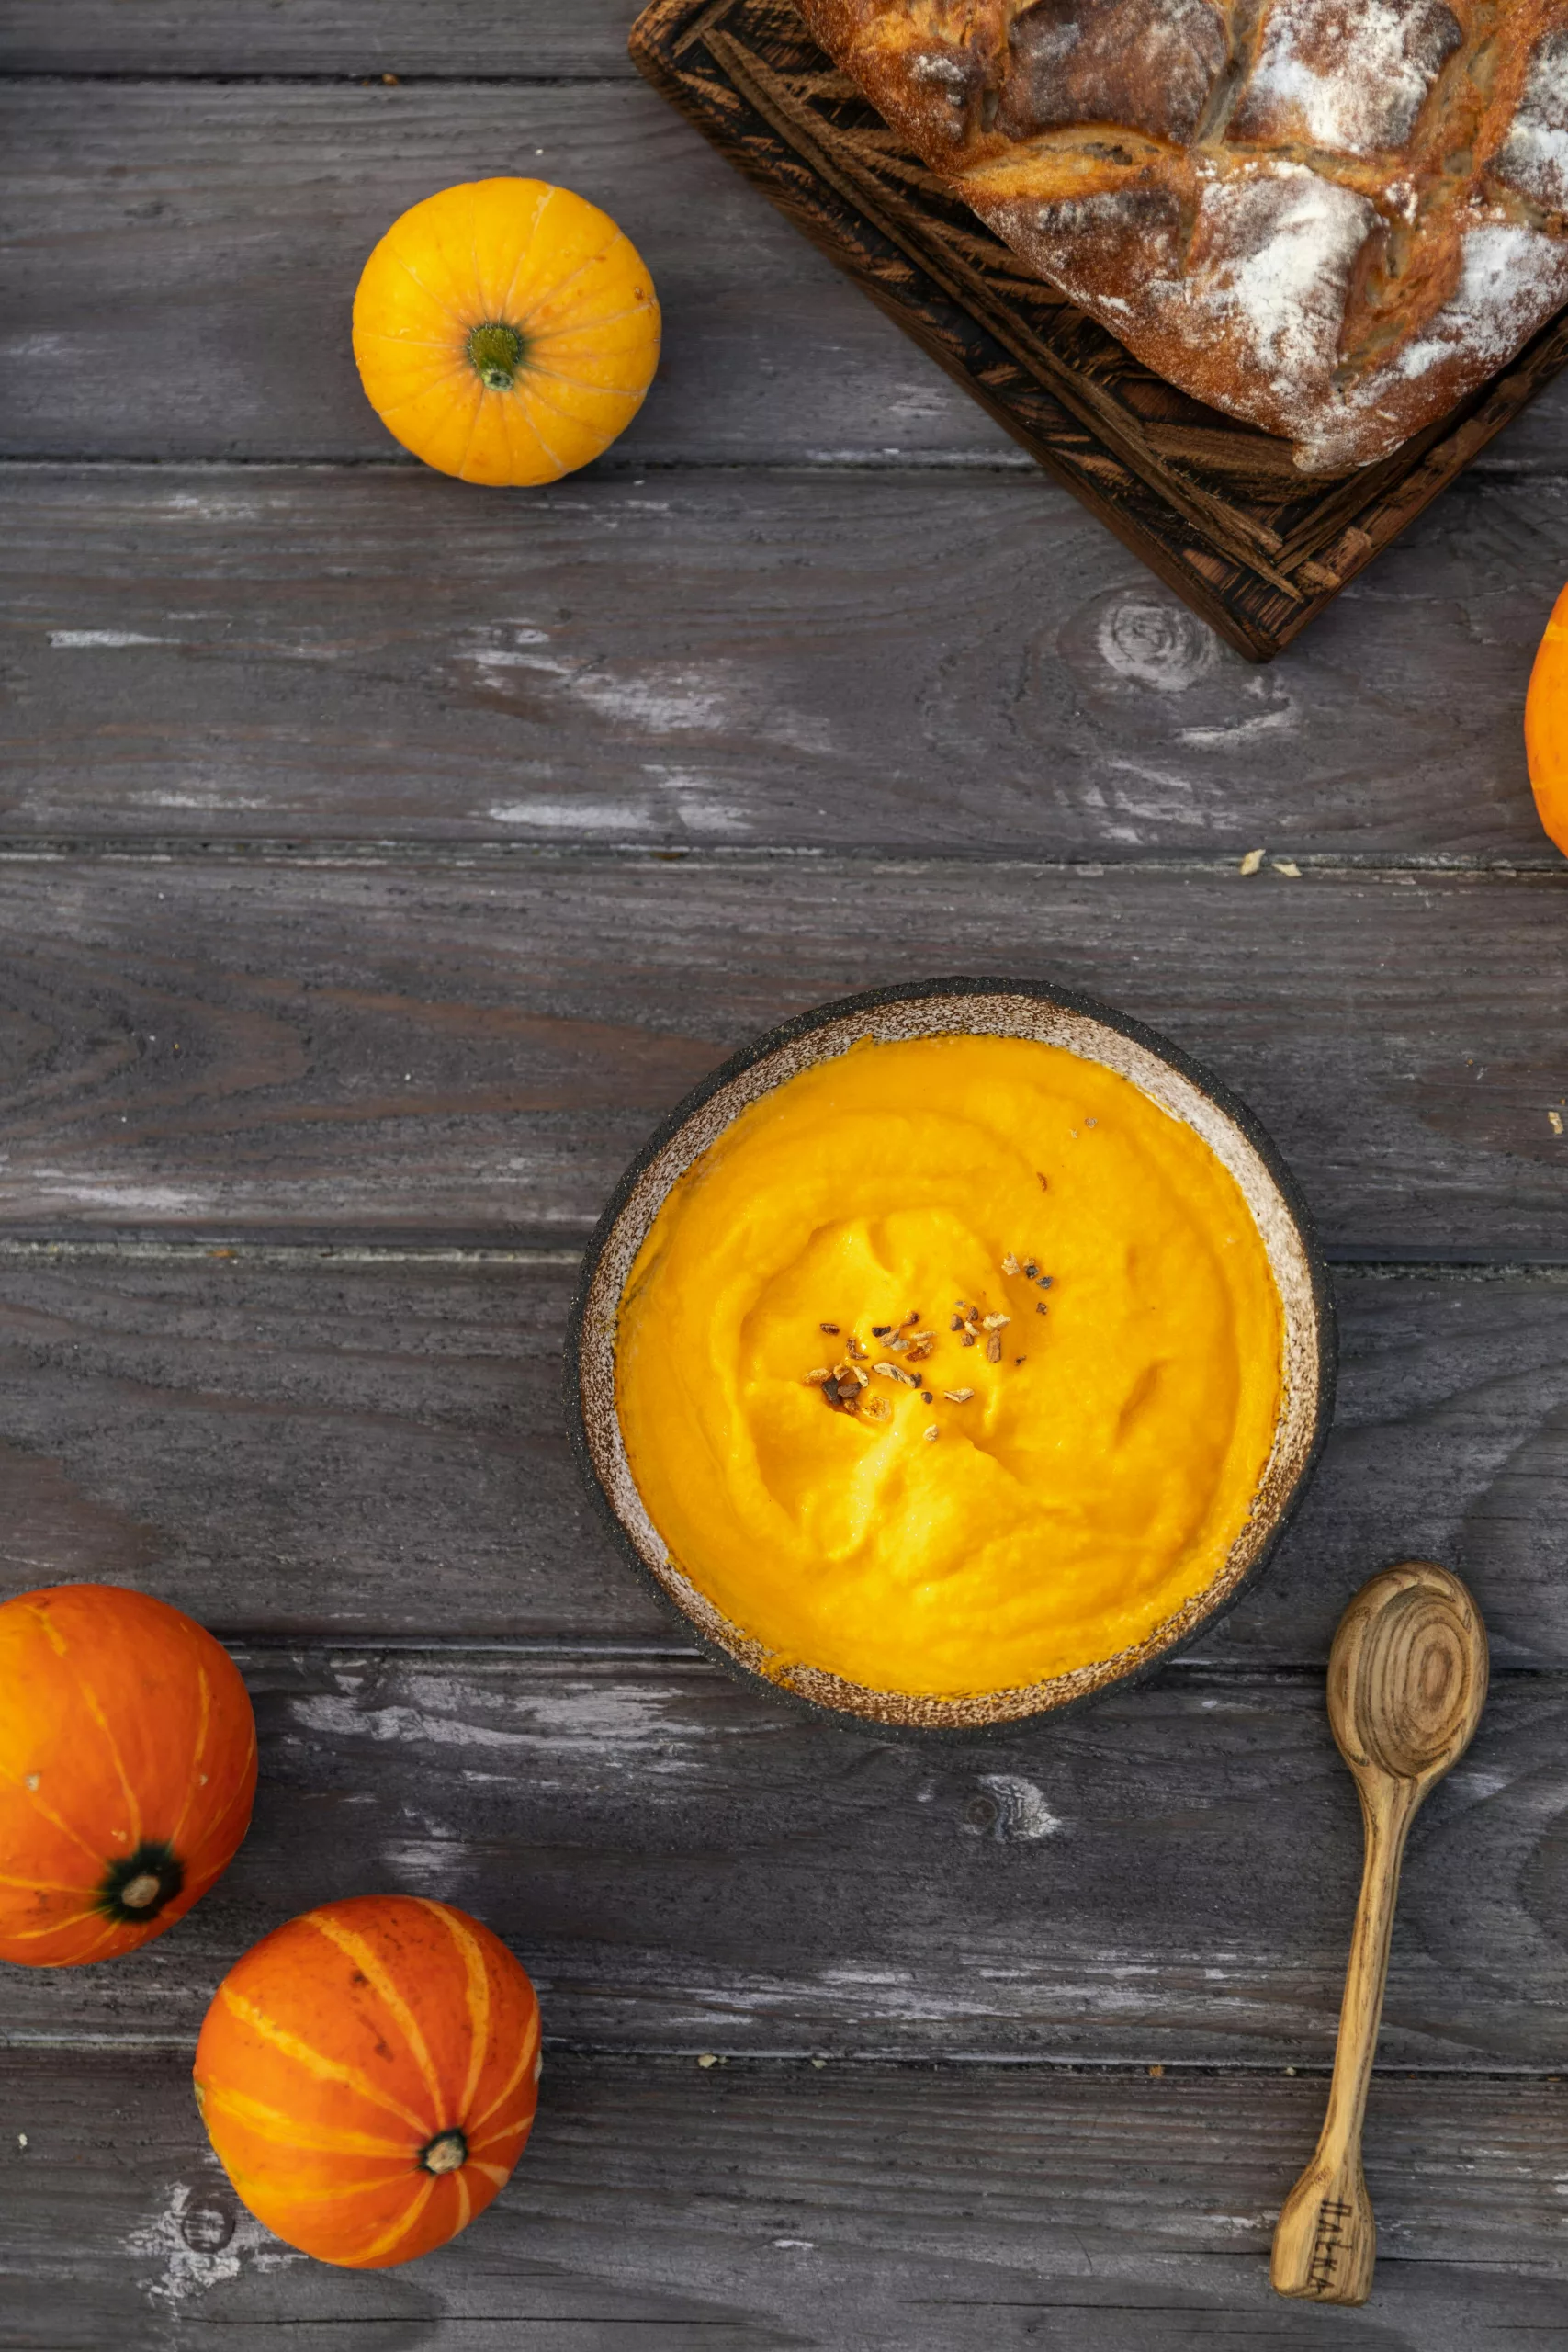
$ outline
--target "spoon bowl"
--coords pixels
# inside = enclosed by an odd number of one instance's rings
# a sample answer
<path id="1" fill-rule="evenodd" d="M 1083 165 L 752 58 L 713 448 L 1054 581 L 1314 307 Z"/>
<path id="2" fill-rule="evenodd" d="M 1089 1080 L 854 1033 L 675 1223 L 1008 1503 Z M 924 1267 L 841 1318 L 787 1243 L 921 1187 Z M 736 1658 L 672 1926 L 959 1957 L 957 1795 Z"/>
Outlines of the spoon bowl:
<path id="1" fill-rule="evenodd" d="M 1359 1785 L 1371 1774 L 1429 1785 L 1448 1770 L 1469 1744 L 1484 1702 L 1488 1677 L 1485 1641 L 1473 1603 L 1461 1580 L 1432 1563 L 1408 1563 L 1375 1576 L 1356 1596 L 1337 1630 L 1330 1658 L 1327 1702 L 1333 1736 Z"/>

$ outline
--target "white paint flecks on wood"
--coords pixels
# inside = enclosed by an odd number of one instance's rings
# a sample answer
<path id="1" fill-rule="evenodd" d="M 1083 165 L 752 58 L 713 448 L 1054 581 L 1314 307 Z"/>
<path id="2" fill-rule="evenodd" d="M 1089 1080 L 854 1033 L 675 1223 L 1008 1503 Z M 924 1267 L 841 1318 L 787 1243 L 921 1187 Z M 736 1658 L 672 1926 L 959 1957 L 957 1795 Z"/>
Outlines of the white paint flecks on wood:
<path id="1" fill-rule="evenodd" d="M 6 653 L 16 693 L 4 711 L 7 834 L 314 838 L 760 842 L 814 854 L 829 845 L 1091 858 L 1112 849 L 1238 857 L 1260 841 L 1276 854 L 1552 859 L 1528 790 L 1518 718 L 1531 658 L 1563 571 L 1568 486 L 1472 478 L 1438 503 L 1270 670 L 1260 675 L 1152 581 L 1096 522 L 1042 478 L 673 473 L 658 514 L 614 477 L 581 476 L 542 493 L 482 493 L 416 469 L 243 469 L 254 489 L 216 489 L 211 469 L 22 469 L 0 483 Z M 122 641 L 113 653 L 51 647 L 62 630 Z"/>
<path id="2" fill-rule="evenodd" d="M 248 2267 L 264 2273 L 304 2263 L 308 2257 L 281 2243 L 239 2203 L 215 2160 L 208 2156 L 216 2177 L 211 2193 L 180 2181 L 169 2188 L 157 2210 L 133 2224 L 121 2241 L 130 2274 L 149 2301 L 176 2314 L 186 2305 L 204 2303 L 212 2290 L 238 2278 Z"/>
<path id="3" fill-rule="evenodd" d="M 496 2203 L 455 2246 L 406 2269 L 358 2274 L 305 2263 L 197 2283 L 174 2305 L 149 2298 L 168 2252 L 127 2258 L 123 2240 L 172 2203 L 175 2183 L 202 2183 L 185 2209 L 209 2239 L 239 2215 L 218 2177 L 209 2188 L 184 2054 L 103 2052 L 91 2082 L 67 2052 L 15 2056 L 10 2077 L 39 2120 L 40 2154 L 6 2167 L 7 2280 L 20 2311 L 44 2314 L 64 2343 L 163 2352 L 266 2330 L 414 2352 L 474 2335 L 620 2352 L 702 2345 L 712 2352 L 773 2352 L 805 2342 L 840 2352 L 1029 2352 L 1043 2342 L 1090 2352 L 1190 2352 L 1194 2341 L 1294 2346 L 1266 2281 L 1269 2231 L 1322 2085 L 1253 2069 L 1236 2076 L 1056 2074 L 1020 2068 L 895 2068 L 550 2058 L 531 2145 Z M 1500 2352 L 1521 2342 L 1549 2344 L 1560 2323 L 1562 2086 L 1393 2075 L 1374 2083 L 1368 2165 L 1391 2246 L 1377 2301 L 1350 2335 L 1315 2313 L 1313 2341 L 1385 2352 Z"/>
<path id="4" fill-rule="evenodd" d="M 694 1658 L 321 1651 L 241 1653 L 259 1711 L 262 1787 L 253 1832 L 224 1880 L 131 1970 L 14 1973 L 6 1992 L 11 2036 L 193 2034 L 221 1973 L 283 1911 L 391 1883 L 457 1902 L 502 1934 L 537 1982 L 554 2045 L 1130 2064 L 1325 2064 L 1357 1876 L 1356 1801 L 1324 1721 L 1321 1671 L 1248 1676 L 1185 1668 L 1054 1725 L 1009 1739 L 919 1745 L 819 1722 Z M 1568 1930 L 1555 1833 L 1568 1799 L 1562 1675 L 1536 1673 L 1500 1685 L 1473 1755 L 1492 1793 L 1440 1787 L 1427 1802 L 1408 1855 L 1382 2048 L 1388 2066 L 1552 2068 L 1562 2023 L 1559 1940 Z"/>

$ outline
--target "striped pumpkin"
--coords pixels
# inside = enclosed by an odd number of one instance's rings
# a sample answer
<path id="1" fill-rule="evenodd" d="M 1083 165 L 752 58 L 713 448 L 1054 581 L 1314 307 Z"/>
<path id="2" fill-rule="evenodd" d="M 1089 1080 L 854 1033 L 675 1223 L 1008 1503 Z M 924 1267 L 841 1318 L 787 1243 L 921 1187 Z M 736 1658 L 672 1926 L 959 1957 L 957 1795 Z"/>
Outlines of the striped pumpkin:
<path id="1" fill-rule="evenodd" d="M 248 1827 L 256 1779 L 255 1725 L 244 1684 L 226 1651 L 198 1624 L 165 1602 L 124 1588 L 82 1583 L 27 1592 L 0 1605 L 0 1959 L 30 1965 L 73 1965 L 127 1954 L 161 1934 L 196 1903 L 231 1861 Z"/>
<path id="2" fill-rule="evenodd" d="M 422 1898 L 390 1894 L 342 1900 L 304 1914 L 272 1932 L 239 1961 L 221 1984 L 203 2024 L 195 2064 L 196 2096 L 213 2144 L 242 2200 L 279 2238 L 322 2260 L 356 2268 L 402 2264 L 447 2242 L 491 2201 L 509 2177 L 529 2133 L 536 2108 L 540 2041 L 538 2007 L 529 1977 L 494 1934 L 458 1909 Z"/>

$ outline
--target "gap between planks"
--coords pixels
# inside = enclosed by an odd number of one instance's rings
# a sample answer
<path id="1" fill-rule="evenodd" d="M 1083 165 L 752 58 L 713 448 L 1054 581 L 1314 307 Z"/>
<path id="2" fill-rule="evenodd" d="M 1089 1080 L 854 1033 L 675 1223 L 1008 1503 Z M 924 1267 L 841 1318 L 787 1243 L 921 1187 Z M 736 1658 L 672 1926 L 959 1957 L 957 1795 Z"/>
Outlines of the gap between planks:
<path id="1" fill-rule="evenodd" d="M 474 865 L 684 865 L 727 871 L 830 864 L 888 876 L 949 868 L 973 873 L 1094 876 L 1114 873 L 1235 879 L 1264 890 L 1314 878 L 1383 880 L 1413 887 L 1433 881 L 1541 885 L 1553 889 L 1568 885 L 1568 863 L 1556 852 L 1506 856 L 1445 852 L 1292 853 L 1288 875 L 1267 862 L 1254 874 L 1243 875 L 1236 855 L 1142 851 L 1053 857 L 1009 850 L 755 843 L 651 843 L 630 840 L 354 839 L 273 836 L 231 840 L 179 835 L 144 836 L 0 836 L 0 865 L 89 863 L 148 865 L 251 864 L 334 869 L 409 865 L 460 870 Z"/>
<path id="2" fill-rule="evenodd" d="M 580 1241 L 561 1247 L 321 1241 L 276 1241 L 222 1235 L 174 1237 L 134 1235 L 84 1238 L 0 1235 L 0 1262 L 66 1263 L 101 1261 L 192 1263 L 213 1260 L 276 1268 L 441 1266 L 568 1272 L 581 1268 L 592 1228 L 585 1228 Z M 1384 1283 L 1410 1282 L 1454 1284 L 1524 1282 L 1546 1287 L 1568 1286 L 1568 1260 L 1555 1258 L 1484 1260 L 1416 1256 L 1400 1259 L 1359 1254 L 1353 1249 L 1323 1249 L 1326 1265 L 1348 1278 Z"/>
<path id="3" fill-rule="evenodd" d="M 485 73 L 469 68 L 448 74 L 423 70 L 392 72 L 389 68 L 367 74 L 347 71 L 215 70 L 183 72 L 178 70 L 30 68 L 0 63 L 0 85 L 187 86 L 209 85 L 297 86 L 510 86 L 536 88 L 622 85 L 638 79 L 628 60 L 626 71 L 589 71 L 546 73 Z"/>
<path id="4" fill-rule="evenodd" d="M 794 2050 L 726 2049 L 721 2041 L 697 2046 L 670 2043 L 606 2046 L 544 2033 L 543 2049 L 558 2058 L 587 2059 L 603 2068 L 639 2066 L 650 2060 L 693 2064 L 701 2056 L 729 2071 L 824 2070 L 903 2075 L 987 2071 L 1111 2079 L 1180 2078 L 1191 2081 L 1260 2078 L 1329 2079 L 1332 2065 L 1308 2062 L 1284 2066 L 1269 2061 L 1238 2059 L 1233 2063 L 1169 2059 L 1164 2061 L 1068 2059 L 1043 2052 L 947 2052 L 917 2056 L 881 2051 L 817 2053 Z M 0 2035 L 0 2056 L 75 2050 L 137 2054 L 191 2052 L 194 2036 L 183 2033 L 73 2033 L 22 2029 Z M 1387 2080 L 1440 2083 L 1558 2084 L 1563 2073 L 1540 2067 L 1411 2066 L 1374 2064 L 1373 2075 Z"/>
<path id="5" fill-rule="evenodd" d="M 581 485 L 631 479 L 637 487 L 645 475 L 761 478 L 807 477 L 849 473 L 899 477 L 914 471 L 1039 476 L 1042 469 L 1022 451 L 915 449 L 891 458 L 876 453 L 849 450 L 769 460 L 608 453 L 580 471 Z M 288 455 L 164 456 L 132 453 L 106 455 L 88 450 L 0 452 L 0 479 L 27 472 L 156 473 L 163 471 L 256 474 L 342 471 L 415 476 L 428 470 L 417 458 L 394 452 Z M 1549 483 L 1560 477 L 1534 469 L 1530 480 Z M 1516 465 L 1500 469 L 1515 473 L 1523 469 Z"/>
<path id="6" fill-rule="evenodd" d="M 1052 483 L 1035 460 L 1023 451 L 913 449 L 893 458 L 855 450 L 829 451 L 775 461 L 608 454 L 582 471 L 585 483 L 659 476 L 809 477 L 841 474 L 906 476 L 912 473 L 1032 476 Z M 423 463 L 412 456 L 307 453 L 285 456 L 104 455 L 89 450 L 0 452 L 0 476 L 34 470 L 159 472 L 164 470 L 256 473 L 300 471 L 419 474 Z M 1546 486 L 1568 479 L 1568 469 L 1560 474 L 1492 450 L 1490 445 L 1449 489 L 1475 478 L 1524 479 Z"/>

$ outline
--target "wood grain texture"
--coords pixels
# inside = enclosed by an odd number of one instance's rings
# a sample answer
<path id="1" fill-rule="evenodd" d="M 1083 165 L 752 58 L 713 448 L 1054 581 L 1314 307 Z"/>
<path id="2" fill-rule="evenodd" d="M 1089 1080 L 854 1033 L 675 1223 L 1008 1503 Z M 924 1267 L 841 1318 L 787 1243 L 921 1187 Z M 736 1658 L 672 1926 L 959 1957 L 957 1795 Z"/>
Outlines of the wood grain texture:
<path id="1" fill-rule="evenodd" d="M 570 1267 L 356 1262 L 242 1251 L 237 1255 L 0 1257 L 0 1594 L 83 1576 L 146 1586 L 224 1634 L 473 1640 L 631 1639 L 685 1648 L 688 1631 L 654 1601 L 588 1509 L 566 1448 L 558 1373 Z M 1568 1502 L 1568 1290 L 1552 1281 L 1385 1280 L 1341 1272 L 1336 1283 L 1343 1352 L 1335 1431 L 1305 1504 L 1268 1575 L 1193 1656 L 1244 1667 L 1322 1666 L 1338 1612 L 1374 1565 L 1416 1549 L 1459 1567 L 1477 1591 L 1501 1662 L 1568 1668 L 1568 1600 L 1558 1564 Z"/>
<path id="2" fill-rule="evenodd" d="M 1566 562 L 1568 485 L 1471 477 L 1442 500 L 1264 677 L 1224 646 L 1069 498 L 1039 478 L 666 474 L 566 483 L 524 505 L 415 469 L 14 469 L 0 478 L 0 610 L 8 694 L 0 708 L 0 832 L 27 835 L 378 838 L 976 848 L 1073 856 L 1151 850 L 1552 858 L 1528 790 L 1520 718 L 1529 666 Z"/>
<path id="3" fill-rule="evenodd" d="M 1325 2118 L 1313 2157 L 1285 2200 L 1273 2242 L 1270 2281 L 1280 2295 L 1350 2306 L 1364 2305 L 1371 2290 L 1378 2233 L 1364 2175 L 1362 2141 L 1368 2096 L 1377 2048 L 1403 1857 L 1418 1807 L 1469 1747 L 1484 1704 L 1490 1670 L 1486 1635 L 1472 1598 L 1461 1579 L 1437 1563 L 1411 1560 L 1385 1567 L 1357 1593 L 1337 1629 L 1327 1669 L 1326 1707 L 1331 1731 L 1359 1791 L 1363 1819 L 1365 1852 Z"/>
<path id="4" fill-rule="evenodd" d="M 340 0 L 231 0 L 219 11 L 191 0 L 73 0 L 70 8 L 51 7 L 45 0 L 13 0 L 0 31 L 0 73 L 39 74 L 358 76 L 391 72 L 402 75 L 553 80 L 559 77 L 630 80 L 626 39 L 637 10 L 636 0 L 530 0 L 525 12 L 502 0 L 376 0 L 375 6 L 345 7 Z"/>
<path id="5" fill-rule="evenodd" d="M 614 85 L 101 84 L 19 80 L 0 85 L 10 246 L 0 401 L 0 455 L 385 459 L 400 454 L 360 391 L 348 343 L 349 305 L 364 258 L 393 217 L 434 188 L 495 172 L 537 173 L 576 187 L 621 219 L 648 259 L 666 314 L 665 358 L 647 404 L 606 463 L 1002 465 L 1030 479 L 1037 470 L 1009 436 L 640 82 Z M 1559 384 L 1492 447 L 1482 463 L 1562 472 L 1568 389 Z"/>
<path id="6" fill-rule="evenodd" d="M 0 1175 L 0 1219 L 49 1238 L 90 1227 L 438 1233 L 506 1242 L 582 1237 L 634 1148 L 716 1061 L 780 1018 L 863 986 L 960 972 L 1046 978 L 1100 995 L 1169 1034 L 1251 1103 L 1293 1166 L 1327 1241 L 1337 1250 L 1561 1254 L 1568 1149 L 1550 1114 L 1568 1098 L 1563 894 L 1554 876 L 1515 884 L 1495 877 L 1262 872 L 739 857 L 731 859 L 534 859 L 491 863 L 15 858 L 0 866 L 0 925 L 9 945 L 0 1061 L 7 1158 Z"/>
<path id="7" fill-rule="evenodd" d="M 589 1508 L 566 1447 L 559 1360 L 573 1268 L 315 1265 L 215 1259 L 35 1265 L 0 1259 L 4 1590 L 83 1577 L 144 1585 L 215 1624 L 279 1633 L 347 1628 L 400 1636 L 424 1626 L 449 1635 L 551 1637 L 567 1632 L 683 1641 L 616 1559 Z"/>
<path id="8" fill-rule="evenodd" d="M 17 2062 L 0 2090 L 5 2352 L 76 2352 L 113 2341 L 130 2352 L 211 2352 L 243 2339 L 379 2352 L 460 2352 L 492 2340 L 522 2341 L 545 2352 L 774 2352 L 784 2345 L 872 2352 L 1186 2352 L 1213 2342 L 1339 2352 L 1562 2352 L 1561 2086 L 1382 2080 L 1375 2086 L 1368 2152 L 1388 2240 L 1376 2303 L 1365 2319 L 1292 2311 L 1269 2299 L 1261 2249 L 1321 2086 L 1311 2080 L 1076 2077 L 1010 2071 L 685 2064 L 556 2057 L 547 2064 L 536 2131 L 512 2184 L 466 2238 L 408 2270 L 353 2275 L 296 2258 L 252 2223 L 205 2153 L 181 2058 L 105 2053 L 90 2085 L 74 2059 L 41 2052 Z"/>
<path id="9" fill-rule="evenodd" d="M 1322 1676 L 1182 1669 L 1028 1736 L 917 1744 L 813 1723 L 702 1661 L 674 1657 L 312 1651 L 239 1653 L 257 1708 L 262 1781 L 251 1836 L 225 1878 L 177 1928 L 125 1962 L 80 1971 L 6 1971 L 6 2038 L 189 2037 L 227 1966 L 287 1910 L 389 1886 L 457 1903 L 493 1926 L 536 1978 L 548 2040 L 599 2048 L 1322 2065 L 1331 2053 L 1358 1872 L 1357 1800 L 1327 1731 Z M 1568 1912 L 1561 1825 L 1568 1805 L 1568 1679 L 1530 1673 L 1498 1680 L 1474 1748 L 1422 1810 L 1406 1859 L 1381 2049 L 1385 2066 L 1555 2068 L 1568 2016 L 1562 1962 Z"/>
<path id="10" fill-rule="evenodd" d="M 1009 453 L 1007 438 L 640 83 L 544 85 L 106 84 L 20 81 L 0 85 L 11 239 L 0 454 L 380 459 L 401 454 L 361 392 L 348 340 L 352 296 L 367 254 L 396 216 L 435 188 L 493 174 L 537 175 L 576 188 L 624 222 L 648 262 L 665 313 L 665 357 L 646 405 L 614 451 L 618 463 Z M 507 500 L 520 530 L 531 502 Z"/>
<path id="11" fill-rule="evenodd" d="M 568 1266 L 0 1255 L 0 1589 L 84 1573 L 148 1584 L 236 1631 L 648 1645 L 645 1657 L 256 1652 L 271 1792 L 239 1876 L 136 1976 L 5 1984 L 6 2023 L 68 2046 L 11 2051 L 0 2084 L 0 2346 L 12 2352 L 233 2346 L 748 2352 L 806 2343 L 912 2352 L 1184 2352 L 1199 2342 L 1460 2352 L 1562 2343 L 1561 2090 L 1540 2080 L 1375 2080 L 1367 2151 L 1385 2253 L 1370 2313 L 1296 2312 L 1267 2294 L 1267 2231 L 1322 2112 L 1320 2080 L 577 2059 L 555 2051 L 530 2167 L 479 2233 L 413 2271 L 357 2278 L 287 2259 L 237 2212 L 201 2142 L 186 2088 L 189 2035 L 226 1956 L 354 1870 L 485 1906 L 547 1977 L 551 2031 L 617 2044 L 1207 2054 L 1284 2065 L 1328 2055 L 1355 1825 L 1312 1677 L 1340 1603 L 1376 1559 L 1427 1548 L 1475 1579 L 1503 1661 L 1556 1668 L 1568 1657 L 1559 1542 L 1568 1479 L 1568 1295 L 1553 1282 L 1340 1279 L 1347 1363 L 1334 1445 L 1287 1554 L 1201 1663 L 1060 1747 L 942 1754 L 930 1794 L 907 1756 L 782 1718 L 685 1657 L 585 1513 L 563 1452 L 556 1375 Z M 604 88 L 11 87 L 6 446 L 93 458 L 76 473 L 10 468 L 4 561 L 18 586 L 0 831 L 276 838 L 1025 852 L 1540 854 L 1515 736 L 1524 673 L 1563 560 L 1558 485 L 1568 441 L 1560 384 L 1267 681 L 1252 678 L 626 71 L 618 0 L 344 7 L 22 3 L 6 28 L 24 71 L 604 75 Z M 1245 909 L 1234 876 L 882 870 L 852 861 L 456 863 L 44 862 L 0 867 L 6 1009 L 0 1052 L 12 1223 L 572 1242 L 646 1125 L 732 1041 L 830 989 L 951 963 L 1066 971 L 1162 1019 L 1259 1099 L 1346 1246 L 1562 1253 L 1562 1179 L 1544 1111 L 1568 1091 L 1554 891 L 1265 876 Z M 671 337 L 657 395 L 601 478 L 514 507 L 397 468 L 347 358 L 346 306 L 364 253 L 400 206 L 454 178 L 538 169 L 618 209 L 656 269 Z M 1552 2064 L 1562 2053 L 1562 1682 L 1505 1676 L 1502 1712 L 1419 1829 L 1395 1957 L 1396 2056 L 1445 2068 Z M 1256 1869 L 1259 1836 L 1289 1812 L 1318 1873 L 1294 1909 Z M 343 468 L 108 467 L 186 453 L 197 459 L 344 458 Z M 93 2035 L 183 2042 L 136 2056 Z"/>

